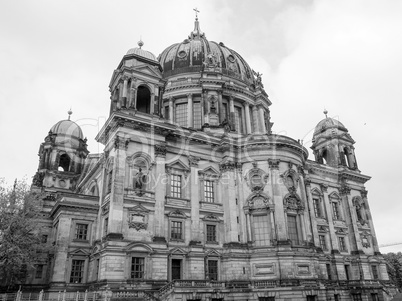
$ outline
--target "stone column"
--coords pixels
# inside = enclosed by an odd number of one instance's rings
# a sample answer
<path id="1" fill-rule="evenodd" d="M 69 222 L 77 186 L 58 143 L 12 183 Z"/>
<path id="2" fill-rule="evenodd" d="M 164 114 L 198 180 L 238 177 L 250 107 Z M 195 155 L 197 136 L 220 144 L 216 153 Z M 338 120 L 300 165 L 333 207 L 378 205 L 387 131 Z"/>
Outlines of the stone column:
<path id="1" fill-rule="evenodd" d="M 252 106 L 252 111 L 254 127 L 254 132 L 260 132 L 260 129 L 258 119 L 258 111 L 256 106 L 254 106 L 256 105 Z"/>
<path id="2" fill-rule="evenodd" d="M 121 109 L 122 99 L 122 89 L 123 91 L 122 83 L 120 83 L 118 84 L 118 88 L 117 103 L 116 107 L 119 111 Z"/>
<path id="3" fill-rule="evenodd" d="M 325 206 L 326 210 L 326 215 L 328 219 L 329 230 L 330 240 L 330 248 L 339 252 L 338 242 L 336 233 L 335 232 L 334 224 L 333 220 L 332 211 L 332 207 L 329 200 L 327 189 L 327 185 L 320 184 L 322 193 L 323 193 Z"/>
<path id="4" fill-rule="evenodd" d="M 134 90 L 133 97 L 132 95 L 133 99 L 133 107 L 136 111 L 137 109 L 137 93 L 136 80 L 134 77 L 132 80 L 133 85 L 132 83 L 132 86 Z"/>
<path id="5" fill-rule="evenodd" d="M 249 134 L 252 132 L 251 125 L 250 116 L 249 105 L 247 102 L 245 103 L 244 104 L 245 119 L 246 123 L 246 133 Z"/>
<path id="6" fill-rule="evenodd" d="M 266 131 L 265 122 L 264 110 L 263 106 L 260 106 L 258 110 L 259 112 L 260 127 L 260 131 L 264 134 L 268 131 Z"/>
<path id="7" fill-rule="evenodd" d="M 136 93 L 135 85 L 134 80 L 132 80 L 130 86 L 130 98 L 129 98 L 127 107 L 132 108 L 134 107 L 134 99 L 135 99 L 134 97 Z"/>
<path id="8" fill-rule="evenodd" d="M 172 123 L 174 122 L 174 116 L 173 112 L 174 108 L 174 99 L 175 98 L 171 97 L 169 99 L 169 122 Z"/>
<path id="9" fill-rule="evenodd" d="M 218 90 L 218 98 L 219 114 L 219 123 L 222 123 L 224 120 L 225 119 L 223 105 L 222 94 L 222 90 Z"/>
<path id="10" fill-rule="evenodd" d="M 128 79 L 125 75 L 123 78 L 124 83 L 123 81 L 122 103 L 123 104 L 121 104 L 124 109 L 127 105 L 127 92 L 128 86 L 127 88 L 128 80 Z"/>
<path id="11" fill-rule="evenodd" d="M 229 116 L 231 128 L 231 130 L 235 130 L 235 121 L 234 104 L 234 97 L 232 96 L 230 96 L 229 103 L 229 108 L 230 112 Z"/>
<path id="12" fill-rule="evenodd" d="M 55 240 L 57 242 L 54 257 L 53 273 L 51 273 L 51 282 L 66 282 L 68 267 L 69 263 L 69 259 L 67 255 L 68 253 L 68 247 L 70 240 L 70 230 L 76 230 L 72 229 L 72 223 L 71 218 L 67 217 L 60 217 L 58 224 L 57 229 Z"/>
<path id="13" fill-rule="evenodd" d="M 194 127 L 193 122 L 193 100 L 192 95 L 190 92 L 188 95 L 187 93 L 188 105 L 188 114 L 187 125 L 189 128 L 193 128 Z"/>
<path id="14" fill-rule="evenodd" d="M 150 103 L 150 114 L 153 114 L 154 113 L 155 99 L 155 93 L 153 92 L 151 92 Z"/>
<path id="15" fill-rule="evenodd" d="M 124 185 L 126 161 L 126 152 L 128 144 L 127 140 L 122 137 L 116 136 L 114 141 L 115 149 L 115 154 L 113 167 L 112 186 L 110 197 L 109 217 L 108 230 L 108 235 L 114 239 L 123 239 L 122 226 L 123 217 L 124 189 Z"/>
<path id="16" fill-rule="evenodd" d="M 279 160 L 274 160 L 269 159 L 268 161 L 270 170 L 270 177 L 271 185 L 272 189 L 273 201 L 275 205 L 275 214 L 276 234 L 278 241 L 283 241 L 287 240 L 287 224 L 284 211 L 283 201 L 283 197 L 281 193 L 281 188 L 279 182 L 279 164 L 280 164 Z"/>
<path id="17" fill-rule="evenodd" d="M 308 208 L 310 216 L 313 240 L 315 244 L 316 247 L 320 247 L 319 239 L 318 235 L 317 220 L 315 216 L 313 200 L 313 197 L 311 191 L 311 180 L 306 178 L 304 182 L 305 186 L 306 195 L 307 195 Z"/>
<path id="18" fill-rule="evenodd" d="M 302 167 L 298 165 L 298 170 L 300 182 L 300 193 L 302 200 L 305 205 L 305 209 L 303 214 L 303 218 L 302 218 L 306 237 L 304 239 L 309 242 L 313 241 L 312 229 L 310 221 L 310 216 L 311 210 L 309 213 L 309 209 L 313 209 L 311 206 L 310 202 L 312 202 L 307 197 L 307 192 L 306 194 L 304 179 L 303 174 L 304 176 L 304 171 Z"/>
<path id="19" fill-rule="evenodd" d="M 372 242 L 373 246 L 372 246 L 375 252 L 380 253 L 380 252 L 377 239 L 371 214 L 371 211 L 369 207 L 369 203 L 367 197 L 368 191 L 364 189 L 362 190 L 361 191 L 361 195 L 363 199 L 365 206 L 365 211 L 370 229 L 371 234 L 372 238 Z"/>
<path id="20" fill-rule="evenodd" d="M 227 197 L 223 197 L 224 219 L 224 224 L 225 242 L 238 242 L 238 237 L 237 214 L 236 196 L 235 181 L 235 166 L 234 162 L 224 162 L 220 167 L 222 175 L 221 177 L 222 185 L 221 183 L 222 191 L 222 195 Z"/>
<path id="21" fill-rule="evenodd" d="M 277 240 L 275 225 L 275 220 L 274 209 L 270 209 L 269 211 L 269 215 L 271 224 L 271 236 L 270 234 L 271 240 Z"/>
<path id="22" fill-rule="evenodd" d="M 167 177 L 165 169 L 166 147 L 165 145 L 154 145 L 154 154 L 156 163 L 154 176 L 156 180 L 155 187 L 155 200 L 154 223 L 154 236 L 160 238 L 165 237 L 165 233 L 164 220 L 165 222 L 164 213 L 164 208 L 166 192 L 166 183 L 168 182 L 166 178 Z"/>
<path id="23" fill-rule="evenodd" d="M 191 236 L 190 240 L 197 241 L 202 241 L 201 232 L 199 211 L 200 207 L 200 180 L 199 182 L 200 177 L 198 173 L 198 165 L 200 158 L 195 157 L 190 155 L 189 157 L 190 173 L 190 179 L 187 184 L 190 184 L 190 194 L 191 194 L 189 198 L 191 203 Z"/>
<path id="24" fill-rule="evenodd" d="M 355 213 L 355 208 L 353 204 L 352 203 L 352 199 L 347 195 L 350 195 L 350 188 L 346 186 L 342 186 L 340 192 L 341 192 L 341 196 L 342 202 L 346 208 L 345 207 L 347 213 L 345 217 L 345 220 L 347 223 L 349 230 L 348 236 L 350 237 L 350 242 L 353 243 L 353 246 L 350 246 L 351 251 L 359 251 L 364 254 L 362 243 L 360 237 L 359 231 L 357 225 L 357 219 Z"/>

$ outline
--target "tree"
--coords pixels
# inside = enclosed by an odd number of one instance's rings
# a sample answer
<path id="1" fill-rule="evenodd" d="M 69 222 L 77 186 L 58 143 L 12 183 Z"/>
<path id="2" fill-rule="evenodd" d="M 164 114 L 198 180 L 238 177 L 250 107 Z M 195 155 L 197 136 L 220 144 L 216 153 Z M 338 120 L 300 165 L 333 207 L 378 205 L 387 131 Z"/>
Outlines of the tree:
<path id="1" fill-rule="evenodd" d="M 8 187 L 5 183 L 4 179 L 0 179 L 0 282 L 0 286 L 10 287 L 16 284 L 23 283 L 26 276 L 26 272 L 34 266 L 38 259 L 48 248 L 47 244 L 43 241 L 41 230 L 41 193 L 36 193 L 31 190 L 25 179 L 21 181 L 16 181 L 12 187 Z"/>
<path id="2" fill-rule="evenodd" d="M 399 253 L 388 253 L 384 255 L 387 265 L 387 269 L 389 276 L 390 279 L 394 284 L 396 286 L 400 289 L 402 289 L 402 252 L 397 252 Z"/>

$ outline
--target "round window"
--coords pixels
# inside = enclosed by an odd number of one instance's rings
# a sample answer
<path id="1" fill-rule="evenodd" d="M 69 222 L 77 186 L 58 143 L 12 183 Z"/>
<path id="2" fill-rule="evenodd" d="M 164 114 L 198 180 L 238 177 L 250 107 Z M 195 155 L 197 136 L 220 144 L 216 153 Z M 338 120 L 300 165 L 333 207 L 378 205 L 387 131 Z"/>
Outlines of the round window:
<path id="1" fill-rule="evenodd" d="M 178 57 L 181 58 L 185 58 L 187 55 L 186 51 L 182 50 L 178 53 Z"/>
<path id="2" fill-rule="evenodd" d="M 235 62 L 235 57 L 233 55 L 229 55 L 228 58 L 229 61 L 233 63 Z"/>

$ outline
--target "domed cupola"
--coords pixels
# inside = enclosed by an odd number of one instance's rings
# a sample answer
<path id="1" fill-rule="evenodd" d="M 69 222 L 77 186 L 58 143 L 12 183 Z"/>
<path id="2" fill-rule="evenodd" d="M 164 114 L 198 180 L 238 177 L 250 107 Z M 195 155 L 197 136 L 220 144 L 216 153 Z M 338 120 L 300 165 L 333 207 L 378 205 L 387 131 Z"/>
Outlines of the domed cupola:
<path id="1" fill-rule="evenodd" d="M 195 21 L 194 29 L 186 39 L 179 43 L 174 44 L 164 50 L 158 58 L 163 70 L 163 77 L 166 78 L 179 74 L 195 72 L 201 72 L 207 68 L 211 68 L 215 71 L 224 75 L 240 80 L 248 85 L 255 84 L 255 78 L 252 70 L 245 60 L 235 51 L 227 47 L 221 42 L 219 43 L 207 40 L 206 35 L 201 31 L 198 19 L 197 17 Z"/>
<path id="2" fill-rule="evenodd" d="M 354 152 L 354 141 L 348 132 L 347 128 L 338 120 L 333 118 L 327 117 L 327 112 L 325 109 L 324 113 L 326 117 L 318 123 L 315 128 L 312 140 L 313 143 L 311 147 L 314 151 L 315 159 L 318 163 L 326 164 L 332 167 L 347 167 L 351 169 L 357 169 L 357 164 Z"/>
<path id="3" fill-rule="evenodd" d="M 40 161 L 38 171 L 34 179 L 34 185 L 39 186 L 54 187 L 72 190 L 75 186 L 77 180 L 81 172 L 84 161 L 89 152 L 87 149 L 87 140 L 83 135 L 82 131 L 78 124 L 70 120 L 71 111 L 70 109 L 68 119 L 57 122 L 50 130 L 48 134 L 45 138 L 45 142 L 41 144 L 39 152 Z"/>

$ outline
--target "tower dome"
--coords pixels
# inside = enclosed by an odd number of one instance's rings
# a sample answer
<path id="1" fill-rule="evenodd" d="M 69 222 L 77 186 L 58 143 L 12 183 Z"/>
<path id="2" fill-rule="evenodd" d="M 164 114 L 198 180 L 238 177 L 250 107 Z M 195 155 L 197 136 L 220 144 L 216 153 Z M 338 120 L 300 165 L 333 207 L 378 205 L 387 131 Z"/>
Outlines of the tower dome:
<path id="1" fill-rule="evenodd" d="M 326 117 L 318 123 L 315 128 L 312 140 L 313 143 L 311 147 L 313 151 L 317 162 L 322 164 L 326 164 L 333 167 L 348 167 L 352 169 L 357 169 L 356 158 L 354 152 L 354 141 L 348 132 L 347 128 L 338 120 L 333 118 L 327 117 L 327 112 L 325 109 L 324 113 Z"/>
<path id="2" fill-rule="evenodd" d="M 74 137 L 80 139 L 84 139 L 83 133 L 80 127 L 74 122 L 70 120 L 61 120 L 51 127 L 50 131 L 53 134 L 68 136 Z"/>
<path id="3" fill-rule="evenodd" d="M 142 47 L 144 44 L 142 40 L 141 40 L 137 43 L 139 47 L 132 48 L 127 51 L 126 56 L 134 56 L 138 58 L 144 58 L 152 61 L 157 62 L 157 60 L 156 56 L 152 53 L 148 51 L 142 49 Z"/>
<path id="4" fill-rule="evenodd" d="M 158 58 L 163 70 L 163 77 L 165 78 L 179 74 L 186 73 L 201 72 L 206 66 L 214 67 L 216 71 L 230 77 L 235 78 L 249 85 L 255 83 L 253 71 L 244 59 L 235 51 L 227 47 L 221 42 L 219 43 L 207 40 L 206 36 L 200 29 L 198 19 L 196 17 L 194 29 L 186 39 L 179 43 L 175 43 L 164 50 Z"/>

